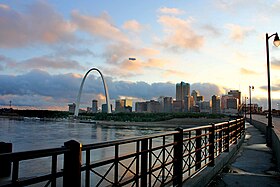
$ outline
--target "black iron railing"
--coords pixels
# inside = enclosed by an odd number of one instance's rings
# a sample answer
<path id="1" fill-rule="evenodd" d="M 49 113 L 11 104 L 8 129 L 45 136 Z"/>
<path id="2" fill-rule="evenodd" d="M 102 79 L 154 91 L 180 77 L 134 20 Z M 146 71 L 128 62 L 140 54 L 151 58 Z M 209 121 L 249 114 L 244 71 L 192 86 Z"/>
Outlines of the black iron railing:
<path id="1" fill-rule="evenodd" d="M 78 142 L 72 140 L 65 143 L 63 147 L 59 148 L 13 153 L 0 154 L 0 161 L 12 162 L 12 176 L 4 181 L 0 182 L 0 186 L 23 186 L 40 183 L 43 186 L 109 186 L 163 186 L 168 185 L 181 186 L 183 182 L 206 167 L 215 165 L 215 158 L 224 152 L 228 152 L 230 145 L 235 144 L 244 135 L 245 129 L 245 123 L 244 118 L 226 122 L 187 129 L 177 129 L 171 132 L 150 135 L 120 140 L 86 145 L 82 145 Z M 41 159 L 44 158 L 50 158 L 50 173 L 33 176 L 19 176 L 21 162 L 26 160 Z"/>

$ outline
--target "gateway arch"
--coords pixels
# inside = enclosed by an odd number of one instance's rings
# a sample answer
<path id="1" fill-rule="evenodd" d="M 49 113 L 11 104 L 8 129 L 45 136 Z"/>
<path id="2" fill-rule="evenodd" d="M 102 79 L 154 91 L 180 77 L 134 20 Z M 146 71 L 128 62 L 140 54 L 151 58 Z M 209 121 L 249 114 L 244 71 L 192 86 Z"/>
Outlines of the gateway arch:
<path id="1" fill-rule="evenodd" d="M 88 74 L 92 71 L 94 70 L 98 72 L 100 75 L 102 79 L 105 92 L 107 108 L 107 113 L 111 113 L 111 109 L 110 105 L 109 96 L 108 88 L 105 80 L 103 76 L 103 75 L 99 69 L 95 68 L 91 68 L 84 76 L 80 86 L 79 92 L 77 98 L 75 110 L 74 116 L 76 116 L 77 117 L 79 113 L 79 108 L 81 95 L 84 83 Z"/>

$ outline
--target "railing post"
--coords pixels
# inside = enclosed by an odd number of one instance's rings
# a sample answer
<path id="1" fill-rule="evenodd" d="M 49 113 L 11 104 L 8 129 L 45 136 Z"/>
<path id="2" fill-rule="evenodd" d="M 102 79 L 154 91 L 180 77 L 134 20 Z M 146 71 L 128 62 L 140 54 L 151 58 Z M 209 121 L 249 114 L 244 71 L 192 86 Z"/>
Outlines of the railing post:
<path id="1" fill-rule="evenodd" d="M 225 133 L 226 131 L 225 145 L 226 143 L 225 148 L 225 152 L 229 152 L 230 140 L 230 121 L 228 121 L 227 125 L 226 123 L 226 128 Z"/>
<path id="2" fill-rule="evenodd" d="M 74 140 L 70 140 L 70 141 L 64 143 L 64 146 L 70 149 L 70 152 L 66 152 L 64 155 L 64 161 L 63 180 L 63 187 L 67 187 L 71 186 L 80 187 L 81 185 L 81 150 L 82 144 Z"/>
<path id="3" fill-rule="evenodd" d="M 212 168 L 215 164 L 215 160 L 214 162 L 215 156 L 215 124 L 212 124 L 211 129 L 210 127 L 209 143 L 210 143 L 209 150 L 210 157 L 209 158 L 209 166 L 212 166 Z"/>
<path id="4" fill-rule="evenodd" d="M 222 131 L 223 125 L 221 125 L 220 127 L 219 125 L 219 129 L 218 138 L 219 140 L 218 145 L 218 149 L 219 155 L 223 150 L 223 129 Z"/>
<path id="5" fill-rule="evenodd" d="M 236 118 L 234 128 L 234 144 L 237 144 L 238 138 L 238 122 Z"/>
<path id="6" fill-rule="evenodd" d="M 7 160 L 9 159 L 3 159 L 5 160 L 0 160 L 0 167 L 1 165 L 0 173 L 0 177 L 6 177 L 10 176 L 11 172 L 11 161 Z M 10 143 L 0 142 L 0 154 L 3 153 L 11 153 L 12 151 L 12 143 Z"/>
<path id="7" fill-rule="evenodd" d="M 182 128 L 178 128 L 174 130 L 176 130 L 179 132 L 174 135 L 174 161 L 173 178 L 174 178 L 173 182 L 173 186 L 182 186 L 183 174 L 183 138 L 183 130 Z"/>
<path id="8" fill-rule="evenodd" d="M 145 187 L 148 186 L 147 180 L 148 170 L 148 166 L 147 168 L 148 164 L 148 139 L 143 139 L 141 142 L 141 178 L 140 176 L 141 180 L 141 187 Z"/>
<path id="9" fill-rule="evenodd" d="M 202 141 L 201 134 L 201 129 L 197 129 L 196 132 L 196 140 L 195 138 L 196 146 L 196 151 L 195 155 L 196 159 L 196 168 L 195 166 L 196 170 L 197 170 L 201 168 L 201 151 L 202 153 L 201 146 L 201 139 Z"/>

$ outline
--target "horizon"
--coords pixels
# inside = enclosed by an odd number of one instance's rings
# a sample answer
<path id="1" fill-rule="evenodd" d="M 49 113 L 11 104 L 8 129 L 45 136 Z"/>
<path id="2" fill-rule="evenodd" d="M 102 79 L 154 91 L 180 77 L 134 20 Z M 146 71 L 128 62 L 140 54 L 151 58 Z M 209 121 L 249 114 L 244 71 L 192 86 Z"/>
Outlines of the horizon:
<path id="1" fill-rule="evenodd" d="M 75 102 L 82 79 L 87 70 L 94 67 L 98 68 L 103 73 L 108 85 L 111 100 L 130 98 L 134 100 L 150 100 L 162 96 L 175 96 L 175 84 L 183 81 L 191 84 L 191 90 L 198 90 L 205 100 L 210 100 L 209 95 L 220 95 L 225 94 L 230 90 L 240 90 L 243 102 L 245 96 L 249 97 L 249 85 L 256 87 L 252 93 L 252 103 L 256 103 L 267 110 L 267 77 L 265 39 L 265 32 L 270 35 L 280 31 L 279 15 L 280 1 L 243 1 L 225 2 L 220 0 L 210 1 L 164 2 L 157 0 L 152 2 L 148 1 L 97 2 L 87 1 L 79 2 L 30 0 L 26 1 L 14 0 L 3 0 L 0 4 L 0 106 L 8 106 L 11 100 L 13 106 L 42 109 L 56 110 L 67 109 L 68 104 Z M 273 47 L 273 37 L 269 41 L 271 72 L 271 88 L 272 108 L 278 109 L 280 101 L 280 48 Z M 91 73 L 86 81 L 81 100 L 81 107 L 90 106 L 91 100 L 96 99 L 100 104 L 105 102 L 103 86 L 99 74 Z"/>

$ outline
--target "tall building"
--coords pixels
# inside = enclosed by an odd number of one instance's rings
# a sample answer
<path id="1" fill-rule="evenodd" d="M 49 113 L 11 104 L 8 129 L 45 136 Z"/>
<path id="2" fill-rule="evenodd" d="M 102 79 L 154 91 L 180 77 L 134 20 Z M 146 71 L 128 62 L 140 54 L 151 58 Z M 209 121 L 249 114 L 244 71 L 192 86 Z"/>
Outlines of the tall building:
<path id="1" fill-rule="evenodd" d="M 147 112 L 147 102 L 136 102 L 135 105 L 135 112 Z"/>
<path id="2" fill-rule="evenodd" d="M 147 112 L 152 113 L 156 113 L 160 112 L 160 103 L 158 101 L 150 100 L 152 101 L 148 101 L 147 104 Z"/>
<path id="3" fill-rule="evenodd" d="M 199 92 L 195 90 L 192 90 L 191 96 L 193 97 L 195 105 L 197 102 L 197 97 L 199 96 Z"/>
<path id="4" fill-rule="evenodd" d="M 200 111 L 200 112 L 205 113 L 210 113 L 211 112 L 210 107 L 210 101 L 200 101 L 198 104 Z"/>
<path id="5" fill-rule="evenodd" d="M 183 101 L 185 96 L 189 96 L 190 94 L 190 85 L 189 83 L 181 82 L 182 83 L 177 83 L 176 86 L 176 101 Z"/>
<path id="6" fill-rule="evenodd" d="M 212 112 L 213 114 L 217 114 L 221 113 L 221 109 L 220 105 L 221 101 L 220 102 L 220 97 L 216 95 L 213 95 L 212 98 Z"/>
<path id="7" fill-rule="evenodd" d="M 71 113 L 74 113 L 75 111 L 76 105 L 77 104 L 73 103 L 68 105 L 69 109 L 70 114 Z"/>
<path id="8" fill-rule="evenodd" d="M 92 100 L 92 113 L 97 113 L 98 109 L 98 101 L 96 100 Z"/>
<path id="9" fill-rule="evenodd" d="M 102 104 L 102 113 L 107 113 L 108 107 L 107 109 L 107 104 Z M 112 112 L 112 104 L 110 104 L 111 110 Z"/>
<path id="10" fill-rule="evenodd" d="M 172 112 L 173 102 L 173 101 L 172 97 L 164 97 L 164 112 L 168 113 Z"/>
<path id="11" fill-rule="evenodd" d="M 115 112 L 132 112 L 132 100 L 130 99 L 119 99 L 121 100 L 116 100 L 115 107 Z"/>
<path id="12" fill-rule="evenodd" d="M 238 90 L 230 90 L 230 92 L 228 92 L 228 95 L 231 95 L 238 99 L 238 105 L 241 105 L 241 92 Z"/>

